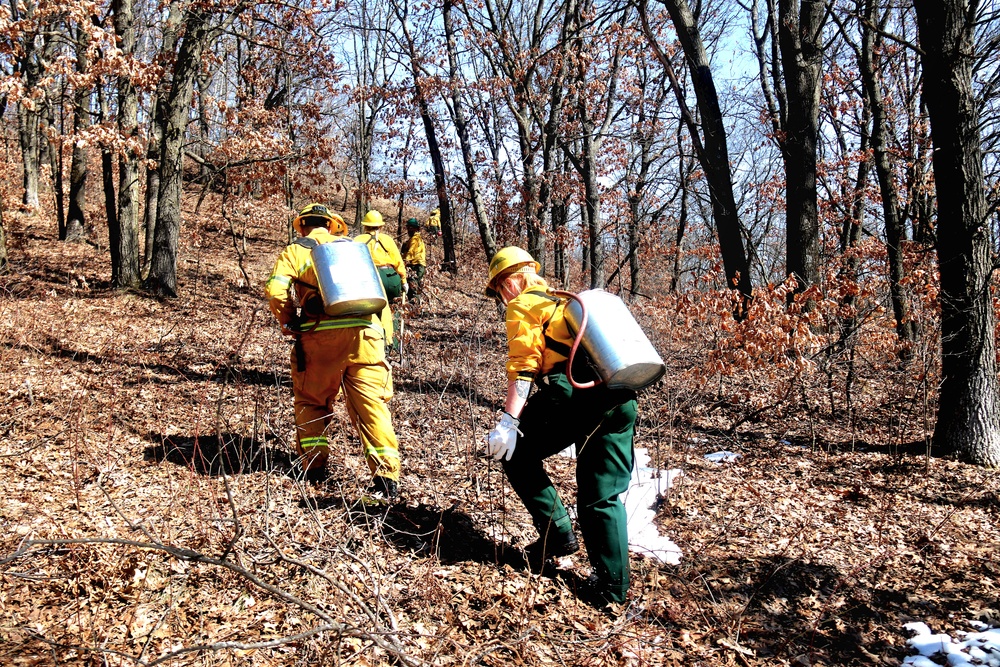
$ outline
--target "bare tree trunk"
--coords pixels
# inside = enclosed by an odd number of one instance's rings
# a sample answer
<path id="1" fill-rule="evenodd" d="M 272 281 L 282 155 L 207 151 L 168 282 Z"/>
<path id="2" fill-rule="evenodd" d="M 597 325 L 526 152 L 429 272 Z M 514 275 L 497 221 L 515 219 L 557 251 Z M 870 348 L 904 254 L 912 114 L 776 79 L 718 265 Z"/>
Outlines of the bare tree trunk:
<path id="1" fill-rule="evenodd" d="M 156 166 L 146 171 L 146 186 L 143 218 L 144 242 L 143 259 L 141 271 L 143 275 L 148 273 L 151 262 L 158 208 L 162 142 L 166 123 L 165 110 L 171 86 L 171 79 L 165 76 L 158 84 L 152 100 L 152 107 L 149 139 L 146 157 L 148 162 Z M 175 52 L 180 23 L 183 17 L 183 0 L 171 0 L 163 30 L 163 39 L 159 53 L 161 59 Z"/>
<path id="2" fill-rule="evenodd" d="M 568 286 L 568 265 L 566 249 L 567 223 L 567 207 L 564 201 L 558 200 L 552 203 L 551 216 L 551 224 L 553 232 L 553 276 L 565 290 Z"/>
<path id="3" fill-rule="evenodd" d="M 23 173 L 22 183 L 23 189 L 22 201 L 27 207 L 36 208 L 40 205 L 38 193 L 40 168 L 39 159 L 39 116 L 37 111 L 28 107 L 23 101 L 18 104 L 18 132 L 22 155 Z"/>
<path id="4" fill-rule="evenodd" d="M 161 151 L 161 170 L 152 258 L 149 274 L 144 283 L 145 288 L 160 296 L 177 296 L 177 254 L 181 222 L 181 197 L 183 181 L 183 144 L 192 98 L 194 82 L 199 70 L 202 54 L 207 45 L 247 7 L 242 1 L 234 6 L 220 23 L 214 26 L 208 8 L 192 7 L 187 10 L 183 39 L 177 56 L 170 93 L 166 101 L 165 114 L 166 122 Z"/>
<path id="5" fill-rule="evenodd" d="M 497 249 L 481 195 L 465 113 L 458 74 L 459 70 L 456 41 L 452 24 L 451 11 L 453 0 L 443 0 L 443 21 L 447 41 L 453 120 L 459 140 L 463 163 L 465 167 L 470 200 L 479 231 L 480 238 L 487 263 L 491 260 Z"/>
<path id="6" fill-rule="evenodd" d="M 904 225 L 900 211 L 898 190 L 888 148 L 888 131 L 881 79 L 874 60 L 877 46 L 876 42 L 877 4 L 875 0 L 865 0 L 860 66 L 863 87 L 870 104 L 872 120 L 871 142 L 874 164 L 880 187 L 884 219 L 889 270 L 890 297 L 898 336 L 902 341 L 911 342 L 915 339 L 915 325 L 910 319 L 908 298 L 902 283 L 904 278 L 902 244 L 905 234 Z"/>
<path id="7" fill-rule="evenodd" d="M 117 220 L 117 205 L 113 169 L 114 165 L 113 154 L 108 146 L 102 143 L 101 150 L 102 180 L 106 216 L 109 235 L 109 245 L 112 267 L 119 266 L 120 258 L 118 254 L 120 247 L 120 227 Z M 109 113 L 103 81 L 98 80 L 97 85 L 97 92 L 100 122 L 107 122 Z"/>
<path id="8" fill-rule="evenodd" d="M 74 141 L 71 160 L 69 196 L 65 236 L 66 241 L 77 241 L 83 237 L 85 226 L 86 183 L 89 172 L 87 148 Z M 75 135 L 81 134 L 90 123 L 89 112 L 92 88 L 79 86 L 74 91 L 73 131 Z M 76 45 L 77 71 L 83 73 L 89 68 L 86 46 L 88 40 L 86 31 L 81 29 L 77 33 Z"/>
<path id="9" fill-rule="evenodd" d="M 673 294 L 677 292 L 682 267 L 683 247 L 683 240 L 686 230 L 688 218 L 688 175 L 687 162 L 681 154 L 679 162 L 680 200 L 680 208 L 678 216 L 678 224 L 674 247 L 674 262 L 670 285 L 670 290 Z M 678 135 L 678 144 L 681 139 Z"/>
<path id="10" fill-rule="evenodd" d="M 585 108 L 580 111 L 583 129 L 581 162 L 583 166 L 581 174 L 584 185 L 584 205 L 586 213 L 586 221 L 590 243 L 589 251 L 590 289 L 597 289 L 605 287 L 604 246 L 601 236 L 602 226 L 600 208 L 600 189 L 597 180 L 597 152 L 593 134 L 593 123 L 589 120 Z M 586 101 L 581 105 L 586 108 Z"/>
<path id="11" fill-rule="evenodd" d="M 443 157 L 432 118 L 427 95 L 423 85 L 418 56 L 413 38 L 409 33 L 405 18 L 401 16 L 401 27 L 405 37 L 412 78 L 413 76 L 415 99 L 424 129 L 432 164 L 435 182 L 435 187 L 440 211 L 443 248 L 442 271 L 457 272 L 457 259 L 455 253 L 450 201 L 448 196 L 446 174 Z"/>
<path id="12" fill-rule="evenodd" d="M 539 263 L 542 275 L 546 272 L 546 262 L 543 237 L 538 226 L 539 222 L 534 214 L 538 207 L 539 197 L 539 180 L 535 163 L 536 148 L 531 129 L 526 120 L 530 117 L 530 109 L 527 104 L 523 103 L 518 111 L 519 120 L 517 124 L 523 184 L 522 195 L 524 202 L 523 221 L 528 253 Z"/>
<path id="13" fill-rule="evenodd" d="M 119 132 L 128 144 L 119 158 L 118 213 L 117 217 L 119 246 L 117 252 L 118 264 L 112 266 L 112 285 L 119 289 L 135 287 L 140 281 L 138 209 L 139 189 L 138 157 L 133 146 L 138 137 L 137 113 L 138 109 L 136 89 L 127 75 L 118 75 L 118 110 L 117 123 Z M 113 0 L 114 25 L 120 48 L 126 58 L 133 55 L 136 41 L 134 25 L 133 0 Z"/>
<path id="14" fill-rule="evenodd" d="M 8 273 L 10 268 L 7 250 L 7 244 L 4 220 L 4 209 L 2 199 L 0 196 L 0 275 Z"/>
<path id="15" fill-rule="evenodd" d="M 64 194 L 62 147 L 64 128 L 56 126 L 54 103 L 50 99 L 46 106 L 46 120 L 42 128 L 42 134 L 47 137 L 46 128 L 52 128 L 56 135 L 53 140 L 46 138 L 45 143 L 47 158 L 50 168 L 53 194 L 59 239 L 65 239 L 66 233 L 66 216 Z"/>
<path id="16" fill-rule="evenodd" d="M 995 315 L 991 292 L 991 238 L 984 222 L 987 216 L 977 102 L 972 83 L 972 63 L 976 55 L 974 40 L 977 0 L 915 0 L 920 45 L 923 50 L 924 85 L 931 126 L 934 172 L 937 192 L 939 228 L 948 231 L 937 236 L 937 249 L 940 278 L 942 373 L 937 421 L 932 442 L 944 452 L 959 452 L 974 463 L 991 467 L 1000 466 L 1000 416 L 995 341 Z"/>
<path id="17" fill-rule="evenodd" d="M 728 286 L 737 289 L 746 297 L 750 297 L 752 292 L 749 264 L 743 241 L 742 229 L 733 190 L 727 139 L 722 113 L 707 53 L 702 42 L 696 19 L 686 0 L 663 0 L 675 27 L 689 66 L 701 118 L 702 138 L 695 127 L 690 128 L 706 178 Z"/>
<path id="18" fill-rule="evenodd" d="M 786 175 L 786 272 L 797 278 L 800 291 L 820 280 L 820 258 L 817 183 L 817 162 L 819 91 L 822 61 L 822 29 L 826 14 L 826 0 L 778 0 L 778 38 L 787 99 L 787 114 L 782 149 Z"/>

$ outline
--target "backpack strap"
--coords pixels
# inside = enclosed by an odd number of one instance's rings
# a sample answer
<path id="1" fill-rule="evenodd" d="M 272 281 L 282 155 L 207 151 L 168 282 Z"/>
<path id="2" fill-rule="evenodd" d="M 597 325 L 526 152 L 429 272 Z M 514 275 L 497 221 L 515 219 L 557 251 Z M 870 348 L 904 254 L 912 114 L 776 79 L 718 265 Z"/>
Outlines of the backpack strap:
<path id="1" fill-rule="evenodd" d="M 370 233 L 366 233 L 361 236 L 367 236 L 368 240 L 364 241 L 365 246 L 372 240 L 376 240 L 377 244 L 389 255 L 389 251 L 382 241 L 381 238 Z"/>
<path id="2" fill-rule="evenodd" d="M 295 244 L 305 248 L 311 250 L 318 246 L 319 242 L 315 239 L 308 237 L 301 237 L 292 242 Z"/>
<path id="3" fill-rule="evenodd" d="M 548 319 L 542 324 L 542 332 L 547 348 L 552 350 L 559 354 L 568 358 L 571 349 L 570 345 L 557 341 L 553 338 L 547 335 L 547 328 L 556 309 L 554 307 Z M 526 290 L 535 295 L 555 303 L 557 308 L 561 300 L 560 298 L 548 293 L 543 287 Z"/>

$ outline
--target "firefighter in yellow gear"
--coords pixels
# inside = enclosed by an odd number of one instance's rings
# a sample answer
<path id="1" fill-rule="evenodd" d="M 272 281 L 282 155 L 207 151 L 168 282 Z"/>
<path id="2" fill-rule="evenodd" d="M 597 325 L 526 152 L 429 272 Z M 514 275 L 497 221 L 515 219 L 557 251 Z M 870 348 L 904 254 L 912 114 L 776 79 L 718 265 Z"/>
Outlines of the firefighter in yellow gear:
<path id="1" fill-rule="evenodd" d="M 350 420 L 359 433 L 367 463 L 374 477 L 369 492 L 388 498 L 397 497 L 400 472 L 400 456 L 388 406 L 393 391 L 389 367 L 385 360 L 384 333 L 377 315 L 332 317 L 325 314 L 312 261 L 311 248 L 347 235 L 347 227 L 342 218 L 321 204 L 309 204 L 295 217 L 293 227 L 302 236 L 282 251 L 265 286 L 269 306 L 283 333 L 295 337 L 291 360 L 297 445 L 302 470 L 310 481 L 319 482 L 325 480 L 329 444 L 324 432 L 330 420 L 334 401 L 342 388 Z"/>
<path id="2" fill-rule="evenodd" d="M 429 235 L 438 237 L 442 236 L 440 214 L 440 209 L 434 209 L 427 220 L 426 226 Z"/>
<path id="3" fill-rule="evenodd" d="M 618 496 L 628 488 L 633 464 L 633 440 L 636 417 L 636 393 L 630 389 L 610 389 L 603 383 L 584 389 L 574 387 L 568 380 L 566 366 L 573 339 L 564 316 L 566 302 L 550 292 L 544 279 L 537 275 L 539 265 L 525 250 L 511 246 L 498 251 L 490 263 L 485 294 L 499 299 L 506 307 L 508 387 L 504 410 L 487 439 L 487 455 L 501 462 L 510 484 L 526 507 L 540 536 L 525 549 L 532 567 L 541 569 L 549 558 L 572 554 L 579 549 L 571 519 L 543 466 L 544 459 L 576 444 L 577 517 L 593 571 L 592 577 L 580 590 L 583 597 L 598 606 L 624 602 L 629 585 L 627 514 Z M 582 383 L 597 377 L 577 352 L 572 370 L 573 379 Z M 528 398 L 533 382 L 538 390 Z"/>
<path id="4" fill-rule="evenodd" d="M 420 234 L 420 225 L 416 218 L 410 218 L 405 225 L 409 237 L 402 245 L 403 260 L 409 275 L 409 286 L 407 298 L 415 301 L 419 296 L 422 287 L 422 283 L 426 270 L 427 261 L 426 256 L 426 246 Z"/>
<path id="5" fill-rule="evenodd" d="M 381 234 L 380 230 L 385 223 L 380 212 L 374 209 L 367 212 L 361 223 L 366 232 L 355 237 L 355 241 L 367 245 L 380 276 L 389 302 L 381 315 L 381 322 L 385 332 L 386 348 L 395 348 L 395 335 L 398 327 L 390 306 L 393 302 L 406 294 L 407 286 L 407 271 L 400 252 L 394 240 L 387 234 Z"/>

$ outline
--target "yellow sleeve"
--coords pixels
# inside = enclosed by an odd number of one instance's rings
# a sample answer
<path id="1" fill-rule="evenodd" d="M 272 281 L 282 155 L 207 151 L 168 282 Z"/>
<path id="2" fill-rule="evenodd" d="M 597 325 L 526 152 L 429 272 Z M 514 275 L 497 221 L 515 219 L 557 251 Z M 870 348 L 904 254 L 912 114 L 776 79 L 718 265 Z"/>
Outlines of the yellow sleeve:
<path id="1" fill-rule="evenodd" d="M 294 255 L 290 248 L 286 248 L 279 256 L 268 280 L 265 285 L 265 295 L 268 300 L 269 307 L 281 327 L 287 327 L 291 322 L 294 315 L 294 308 L 290 295 L 291 290 L 298 273 L 295 266 Z"/>
<path id="2" fill-rule="evenodd" d="M 545 348 L 542 315 L 543 304 L 525 293 L 509 302 L 506 312 L 506 325 L 508 344 L 508 359 L 506 368 L 509 380 L 524 379 L 533 380 L 542 367 L 542 359 Z"/>

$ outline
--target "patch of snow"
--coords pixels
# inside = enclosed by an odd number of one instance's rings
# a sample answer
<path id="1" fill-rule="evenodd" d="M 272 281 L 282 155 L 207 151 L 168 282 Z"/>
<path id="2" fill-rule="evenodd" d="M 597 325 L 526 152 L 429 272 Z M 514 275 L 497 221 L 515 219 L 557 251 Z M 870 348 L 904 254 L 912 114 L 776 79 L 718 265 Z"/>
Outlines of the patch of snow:
<path id="1" fill-rule="evenodd" d="M 630 550 L 670 564 L 679 564 L 682 553 L 681 549 L 670 539 L 660 535 L 653 521 L 656 514 L 655 506 L 660 495 L 665 493 L 682 473 L 678 468 L 664 471 L 649 467 L 650 457 L 644 448 L 636 448 L 632 475 L 628 489 L 621 495 L 621 499 L 626 508 L 628 523 L 629 546 Z M 575 444 L 559 452 L 560 456 L 574 459 L 577 457 Z M 571 517 L 576 518 L 575 507 L 567 507 Z"/>
<path id="2" fill-rule="evenodd" d="M 626 508 L 628 519 L 629 549 L 633 551 L 670 564 L 679 564 L 682 553 L 681 549 L 671 540 L 665 536 L 660 535 L 654 523 L 658 496 L 666 492 L 683 472 L 678 469 L 663 471 L 649 467 L 650 456 L 643 448 L 635 448 L 635 461 L 629 487 L 622 495 L 621 499 Z"/>
<path id="3" fill-rule="evenodd" d="M 969 621 L 969 625 L 981 631 L 977 632 L 956 632 L 962 639 L 956 639 L 947 634 L 934 634 L 927 625 L 921 622 L 908 623 L 904 625 L 905 629 L 916 634 L 905 642 L 919 654 L 903 659 L 903 666 L 926 667 L 938 667 L 945 665 L 952 667 L 976 667 L 981 666 L 1000 667 L 1000 628 L 991 628 L 978 621 Z"/>
<path id="4" fill-rule="evenodd" d="M 735 452 L 724 450 L 703 455 L 705 459 L 711 462 L 722 463 L 735 461 L 743 455 Z"/>

